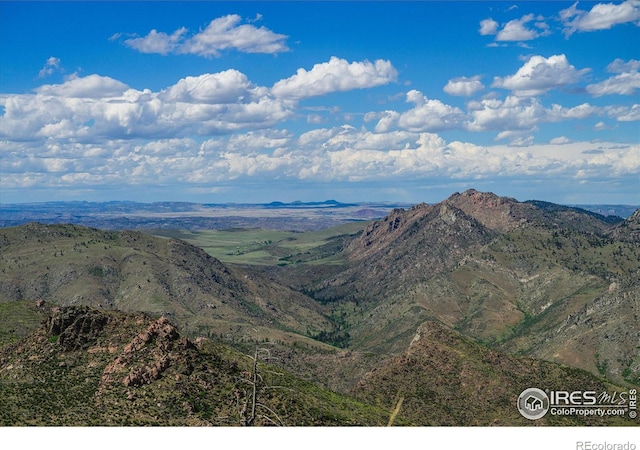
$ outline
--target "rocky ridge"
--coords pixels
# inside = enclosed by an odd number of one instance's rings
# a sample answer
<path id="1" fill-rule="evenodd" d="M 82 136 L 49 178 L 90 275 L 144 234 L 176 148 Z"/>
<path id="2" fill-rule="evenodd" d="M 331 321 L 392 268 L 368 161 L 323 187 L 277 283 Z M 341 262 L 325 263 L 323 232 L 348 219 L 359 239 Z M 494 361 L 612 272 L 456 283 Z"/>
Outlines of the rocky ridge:
<path id="1" fill-rule="evenodd" d="M 389 412 L 380 408 L 366 406 L 298 379 L 261 361 L 255 365 L 244 355 L 204 339 L 191 342 L 166 318 L 155 319 L 142 313 L 133 314 L 87 307 L 54 307 L 44 304 L 50 315 L 36 331 L 23 340 L 0 348 L 0 426 L 34 425 L 43 426 L 106 426 L 111 425 L 130 426 L 160 425 L 165 426 L 236 426 L 250 423 L 254 425 L 375 425 L 384 421 Z M 255 383 L 258 412 L 252 417 L 249 408 Z"/>
<path id="2" fill-rule="evenodd" d="M 625 220 L 543 202 L 523 202 L 469 189 L 434 205 L 421 204 L 407 210 L 396 209 L 388 216 L 372 223 L 344 251 L 351 265 L 342 272 L 315 285 L 309 292 L 318 299 L 359 313 L 350 315 L 349 335 L 354 348 L 387 352 L 402 352 L 423 320 L 434 318 L 471 337 L 506 351 L 540 357 L 580 367 L 622 382 L 639 382 L 640 370 L 637 361 L 637 334 L 631 330 L 640 329 L 640 316 L 633 313 L 637 306 L 637 280 L 640 275 L 640 248 L 634 242 L 638 212 Z M 576 317 L 588 309 L 599 328 L 582 326 L 567 332 L 563 326 L 568 317 Z M 588 352 L 589 345 L 599 348 L 598 353 Z M 612 332 L 627 326 L 628 332 Z M 605 335 L 613 343 L 607 348 Z M 619 300 L 604 302 L 613 296 Z M 564 330 L 561 337 L 554 330 Z"/>

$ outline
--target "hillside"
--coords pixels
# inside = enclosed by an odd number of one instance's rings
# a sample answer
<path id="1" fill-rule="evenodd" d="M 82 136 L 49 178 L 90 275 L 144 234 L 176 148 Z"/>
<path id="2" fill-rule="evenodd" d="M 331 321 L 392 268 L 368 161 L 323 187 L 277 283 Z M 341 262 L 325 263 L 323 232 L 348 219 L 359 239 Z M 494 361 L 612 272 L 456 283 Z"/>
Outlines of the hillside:
<path id="1" fill-rule="evenodd" d="M 339 277 L 320 286 L 316 295 L 320 298 L 332 298 L 334 290 L 340 290 L 340 285 L 357 286 L 361 284 L 368 286 L 365 297 L 370 298 L 379 295 L 377 285 L 384 291 L 418 280 L 429 278 L 458 264 L 463 257 L 501 236 L 519 229 L 561 230 L 588 235 L 600 236 L 611 229 L 612 225 L 620 221 L 577 209 L 539 202 L 522 203 L 510 198 L 499 197 L 494 194 L 470 190 L 461 194 L 457 193 L 440 203 L 433 205 L 419 204 L 407 210 L 397 209 L 381 220 L 372 222 L 364 231 L 345 251 L 353 265 Z M 372 280 L 379 280 L 371 291 Z M 357 293 L 352 293 L 353 298 L 358 298 Z M 347 295 L 338 294 L 341 298 Z"/>
<path id="2" fill-rule="evenodd" d="M 387 363 L 379 366 L 364 377 L 352 391 L 358 399 L 378 404 L 391 409 L 401 400 L 400 417 L 422 426 L 455 426 L 462 423 L 472 426 L 577 425 L 601 425 L 608 424 L 631 425 L 634 421 L 607 417 L 581 417 L 548 415 L 534 422 L 521 416 L 515 407 L 519 393 L 530 387 L 537 387 L 550 389 L 611 391 L 619 388 L 596 378 L 587 372 L 538 360 L 508 356 L 472 342 L 439 322 L 429 320 L 419 326 L 407 350 Z"/>
<path id="3" fill-rule="evenodd" d="M 286 341 L 314 342 L 303 336 L 332 327 L 320 304 L 299 293 L 261 276 L 226 266 L 200 249 L 179 240 L 158 238 L 134 231 L 107 232 L 81 226 L 28 224 L 22 226 L 5 228 L 0 231 L 0 302 L 43 299 L 62 306 L 84 305 L 167 315 L 189 333 L 205 336 L 229 336 L 234 340 L 262 338 Z"/>
<path id="4" fill-rule="evenodd" d="M 83 307 L 53 307 L 40 303 L 39 307 L 47 318 L 40 327 L 27 337 L 0 349 L 0 426 L 32 425 L 39 426 L 134 426 L 157 425 L 168 426 L 309 425 L 378 425 L 386 423 L 390 411 L 361 403 L 300 380 L 264 362 L 267 354 L 260 353 L 255 368 L 251 358 L 202 339 L 193 342 L 181 335 L 178 329 L 165 318 L 154 319 L 147 315 Z M 256 408 L 252 408 L 254 384 L 256 388 Z"/>
<path id="5" fill-rule="evenodd" d="M 602 216 L 588 211 L 540 202 L 521 202 L 471 190 L 451 197 L 436 205 L 418 205 L 407 210 L 395 210 L 385 218 L 372 223 L 343 251 L 350 264 L 343 272 L 312 285 L 306 292 L 340 312 L 353 349 L 401 353 L 424 320 L 434 318 L 472 338 L 513 353 L 536 356 L 586 369 L 621 382 L 640 382 L 640 356 L 636 348 L 640 335 L 640 319 L 637 281 L 640 277 L 640 248 L 637 244 L 637 213 L 625 220 Z M 568 323 L 582 315 L 588 312 L 590 325 L 577 325 L 566 331 Z"/>
<path id="6" fill-rule="evenodd" d="M 23 308 L 36 308 L 45 318 L 40 326 L 24 338 L 0 348 L 0 426 L 146 426 L 150 425 L 173 426 L 312 426 L 449 425 L 481 426 L 546 425 L 629 425 L 634 423 L 625 418 L 548 416 L 538 421 L 523 419 L 515 407 L 519 393 L 532 386 L 603 392 L 622 392 L 623 388 L 603 381 L 583 371 L 531 359 L 510 357 L 472 342 L 437 322 L 427 321 L 419 327 L 408 349 L 399 356 L 389 359 L 361 377 L 347 393 L 338 394 L 296 377 L 279 367 L 267 344 L 256 345 L 248 356 L 206 339 L 189 340 L 165 317 L 155 318 L 142 313 L 130 313 L 86 307 L 59 307 L 40 302 L 35 306 L 22 303 Z"/>
<path id="7" fill-rule="evenodd" d="M 344 251 L 350 263 L 348 269 L 334 278 L 320 284 L 314 289 L 313 296 L 324 301 L 343 299 L 368 302 L 387 295 L 391 291 L 450 269 L 454 267 L 462 257 L 472 250 L 489 243 L 497 234 L 483 226 L 476 220 L 460 210 L 445 203 L 432 206 L 421 204 L 406 210 L 397 209 L 382 220 L 373 222 Z"/>
<path id="8" fill-rule="evenodd" d="M 395 209 L 382 219 L 309 234 L 252 229 L 205 232 L 171 230 L 159 238 L 137 231 L 106 231 L 74 225 L 30 224 L 0 229 L 0 387 L 0 398 L 52 399 L 7 409 L 0 423 L 41 424 L 159 424 L 163 425 L 240 424 L 246 391 L 237 391 L 237 383 L 246 383 L 256 345 L 269 350 L 258 355 L 274 365 L 268 370 L 284 377 L 267 381 L 302 394 L 268 396 L 274 411 L 286 410 L 284 424 L 384 425 L 402 397 L 396 425 L 542 425 L 619 424 L 623 422 L 551 417 L 533 423 L 521 417 L 512 406 L 523 388 L 618 390 L 640 385 L 640 279 L 639 210 L 625 219 L 539 201 L 523 202 L 469 189 L 434 205 L 420 204 L 407 209 Z M 103 408 L 119 412 L 107 416 L 92 410 Z M 65 405 L 64 413 L 55 413 L 55 403 Z"/>
<path id="9" fill-rule="evenodd" d="M 611 232 L 611 235 L 615 238 L 625 242 L 640 243 L 640 209 L 639 209 L 625 220 L 617 225 Z"/>

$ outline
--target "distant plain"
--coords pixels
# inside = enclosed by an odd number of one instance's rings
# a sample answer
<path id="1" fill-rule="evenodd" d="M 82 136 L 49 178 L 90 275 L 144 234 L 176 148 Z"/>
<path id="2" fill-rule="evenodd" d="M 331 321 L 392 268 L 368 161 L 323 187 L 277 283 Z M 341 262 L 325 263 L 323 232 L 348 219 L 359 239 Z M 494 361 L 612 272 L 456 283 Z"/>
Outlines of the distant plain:
<path id="1" fill-rule="evenodd" d="M 257 228 L 247 229 L 187 231 L 179 230 L 153 230 L 152 234 L 159 236 L 181 239 L 204 250 L 212 256 L 225 263 L 260 265 L 285 265 L 305 263 L 312 264 L 329 264 L 342 262 L 337 254 L 324 254 L 318 251 L 322 246 L 330 245 L 333 239 L 342 235 L 351 235 L 360 232 L 365 226 L 366 222 L 353 222 L 321 230 L 304 232 L 273 230 Z"/>

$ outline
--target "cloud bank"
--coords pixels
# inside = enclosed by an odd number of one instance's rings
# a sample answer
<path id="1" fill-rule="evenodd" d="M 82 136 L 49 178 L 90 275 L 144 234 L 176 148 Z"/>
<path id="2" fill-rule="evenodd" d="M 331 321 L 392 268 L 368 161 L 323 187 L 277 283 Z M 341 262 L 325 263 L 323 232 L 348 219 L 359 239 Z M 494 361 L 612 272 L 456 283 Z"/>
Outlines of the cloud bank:
<path id="1" fill-rule="evenodd" d="M 184 76 L 152 90 L 100 74 L 65 76 L 60 58 L 50 56 L 38 73 L 39 80 L 57 74 L 62 83 L 45 82 L 26 94 L 0 94 L 0 189 L 16 192 L 26 189 L 109 189 L 117 187 L 182 186 L 182 192 L 216 192 L 241 180 L 260 188 L 289 182 L 293 186 L 310 184 L 363 183 L 392 186 L 413 183 L 515 179 L 578 182 L 636 181 L 640 166 L 640 147 L 637 142 L 625 143 L 583 138 L 585 128 L 592 137 L 640 120 L 640 105 L 634 97 L 640 88 L 640 60 L 618 58 L 597 68 L 573 66 L 566 53 L 550 54 L 532 50 L 509 71 L 475 74 L 460 66 L 467 75 L 451 74 L 424 90 L 407 87 L 419 80 L 406 79 L 407 66 L 396 68 L 390 59 L 350 61 L 336 56 L 297 70 L 282 78 L 256 84 L 248 74 L 234 68 Z M 142 53 L 219 57 L 226 52 L 277 54 L 290 51 L 286 44 L 287 37 L 231 14 L 214 20 L 195 34 L 184 27 L 169 33 L 153 30 L 144 36 L 124 39 L 124 45 Z M 620 25 L 637 26 L 638 0 L 618 4 L 597 4 L 590 10 L 580 10 L 577 3 L 559 15 L 567 37 L 577 32 L 597 31 Z M 480 22 L 479 34 L 492 37 L 497 42 L 522 44 L 549 35 L 551 20 L 532 13 L 501 23 L 489 18 Z M 348 101 L 370 95 L 364 108 Z"/>
<path id="2" fill-rule="evenodd" d="M 531 56 L 515 74 L 495 78 L 492 87 L 511 91 L 503 100 L 494 94 L 467 102 L 465 109 L 433 99 L 412 88 L 405 95 L 407 109 L 371 111 L 363 115 L 364 123 L 371 123 L 373 128 L 348 126 L 311 129 L 299 134 L 286 130 L 284 123 L 300 111 L 300 102 L 312 97 L 394 83 L 398 71 L 386 60 L 351 62 L 335 57 L 308 70 L 302 69 L 269 87 L 256 85 L 243 73 L 234 69 L 183 78 L 160 91 L 134 89 L 119 80 L 100 75 L 72 76 L 62 83 L 41 85 L 32 94 L 0 95 L 0 150 L 2 154 L 3 188 L 151 185 L 178 183 L 206 188 L 240 179 L 312 180 L 319 182 L 344 182 L 441 177 L 456 179 L 481 179 L 525 176 L 550 177 L 591 177 L 632 176 L 640 170 L 640 146 L 574 141 L 562 135 L 545 144 L 534 144 L 533 133 L 544 124 L 598 117 L 624 121 L 640 121 L 640 106 L 596 106 L 586 103 L 575 106 L 545 105 L 536 95 L 579 81 L 589 69 L 575 69 L 562 54 L 547 57 Z M 633 94 L 637 88 L 638 61 L 615 59 L 607 68 L 612 78 L 586 86 L 593 96 Z M 446 141 L 439 133 L 451 130 L 470 132 L 494 132 L 496 141 L 507 140 L 508 144 L 482 146 L 460 140 Z M 454 96 L 472 96 L 484 89 L 479 76 L 451 78 L 443 90 Z"/>

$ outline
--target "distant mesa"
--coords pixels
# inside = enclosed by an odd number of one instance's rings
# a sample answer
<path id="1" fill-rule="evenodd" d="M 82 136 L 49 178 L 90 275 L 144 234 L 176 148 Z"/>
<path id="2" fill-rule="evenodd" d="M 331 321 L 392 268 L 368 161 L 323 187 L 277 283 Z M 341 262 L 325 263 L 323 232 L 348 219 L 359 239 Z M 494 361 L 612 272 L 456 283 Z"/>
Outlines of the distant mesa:
<path id="1" fill-rule="evenodd" d="M 279 201 L 274 201 L 264 205 L 264 207 L 269 208 L 307 208 L 330 207 L 343 207 L 356 206 L 356 204 L 342 203 L 332 199 L 320 202 L 303 202 L 299 200 L 287 203 Z"/>

